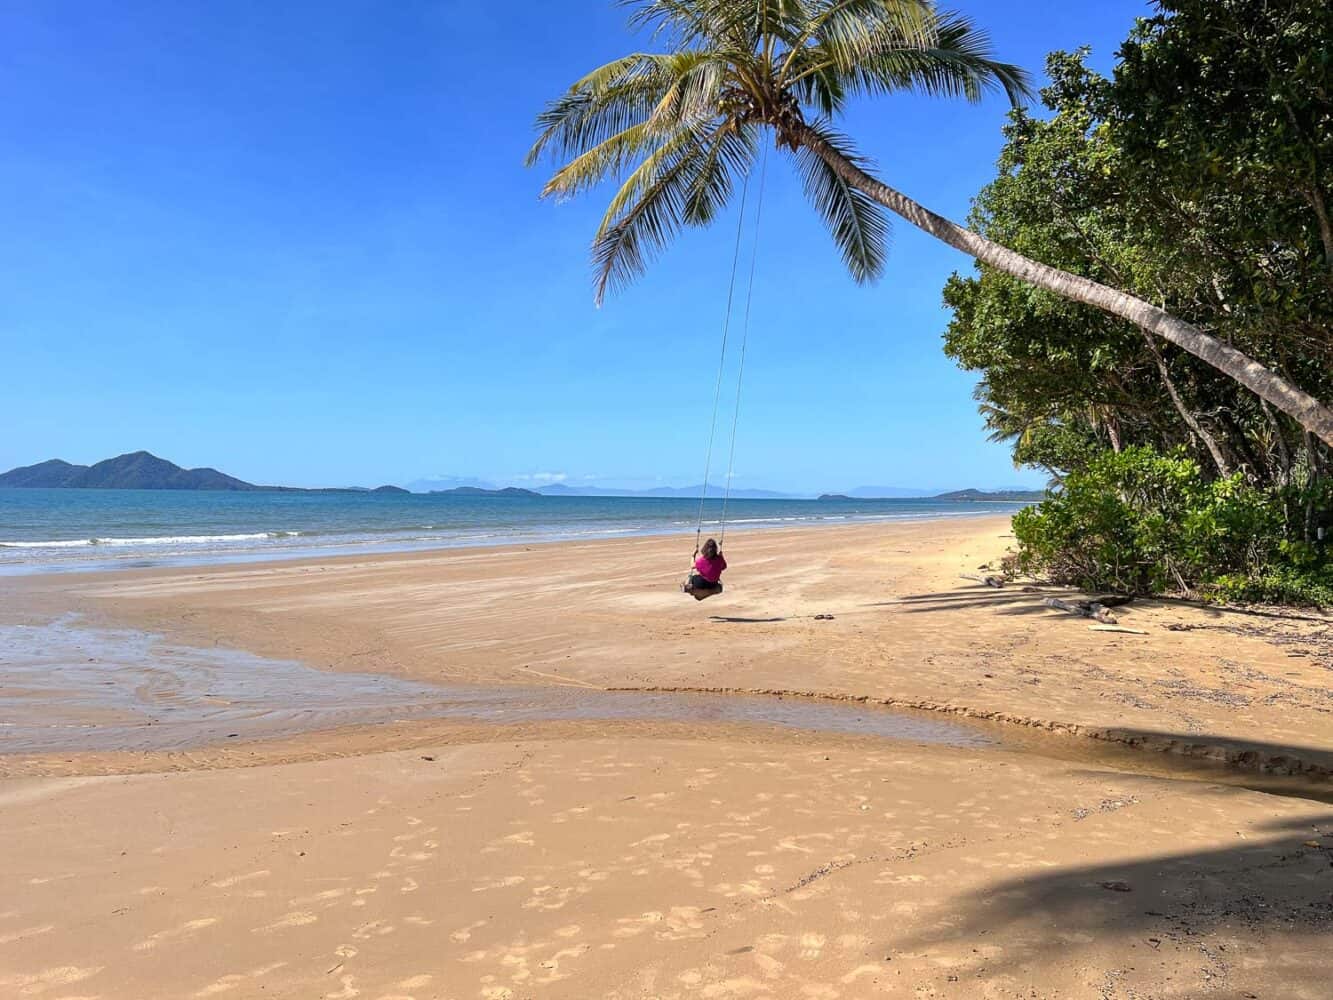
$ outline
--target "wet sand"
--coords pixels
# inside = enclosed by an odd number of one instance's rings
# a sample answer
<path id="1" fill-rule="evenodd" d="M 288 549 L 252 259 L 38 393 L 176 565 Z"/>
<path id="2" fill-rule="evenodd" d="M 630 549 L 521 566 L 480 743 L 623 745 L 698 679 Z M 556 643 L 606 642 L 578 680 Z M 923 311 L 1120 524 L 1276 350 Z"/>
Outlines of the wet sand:
<path id="1" fill-rule="evenodd" d="M 431 719 L 495 726 L 550 722 L 631 722 L 754 726 L 958 746 L 998 744 L 996 736 L 938 715 L 824 699 L 755 695 L 600 690 L 574 685 L 553 686 L 429 684 L 376 674 L 334 673 L 225 648 L 183 646 L 137 630 L 84 628 L 70 616 L 45 625 L 0 627 L 0 759 L 24 758 L 36 765 L 53 754 L 100 752 L 112 758 L 169 751 L 214 751 L 234 739 L 245 745 L 335 730 Z"/>
<path id="2" fill-rule="evenodd" d="M 1317 801 L 1127 772 L 1094 755 L 1065 759 L 986 744 L 965 747 L 693 719 L 409 721 L 185 750 L 0 756 L 0 855 L 19 860 L 0 871 L 0 995 L 58 997 L 862 997 L 866 996 L 1325 997 L 1333 969 L 1333 809 Z M 1007 522 L 992 519 L 764 533 L 733 538 L 726 596 L 700 605 L 674 594 L 681 546 L 665 539 L 0 581 L 0 624 L 35 626 L 74 611 L 84 627 L 145 629 L 181 646 L 226 647 L 335 672 L 438 684 L 797 691 L 1009 720 L 1009 728 L 1094 746 L 1091 734 L 1318 775 L 1333 757 L 1330 623 L 1150 604 L 1129 608 L 1122 620 L 1148 636 L 1099 632 L 1040 607 L 1041 593 L 989 590 L 957 578 L 1003 551 Z M 1179 757 L 1145 752 L 1165 774 Z"/>

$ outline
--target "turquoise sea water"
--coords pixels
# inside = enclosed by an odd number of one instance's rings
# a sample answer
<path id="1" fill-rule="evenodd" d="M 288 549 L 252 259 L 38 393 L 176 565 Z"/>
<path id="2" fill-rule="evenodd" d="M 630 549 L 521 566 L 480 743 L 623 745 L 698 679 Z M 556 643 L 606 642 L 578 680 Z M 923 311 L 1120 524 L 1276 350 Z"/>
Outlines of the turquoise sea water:
<path id="1" fill-rule="evenodd" d="M 533 497 L 475 497 L 439 495 L 0 489 L 0 573 L 200 563 L 641 535 L 681 533 L 684 545 L 691 545 L 699 507 L 698 500 L 638 498 Z M 1023 504 L 946 502 L 929 500 L 731 500 L 727 520 L 734 530 L 966 516 L 1017 511 Z M 705 506 L 705 532 L 716 532 L 721 500 L 709 500 Z"/>

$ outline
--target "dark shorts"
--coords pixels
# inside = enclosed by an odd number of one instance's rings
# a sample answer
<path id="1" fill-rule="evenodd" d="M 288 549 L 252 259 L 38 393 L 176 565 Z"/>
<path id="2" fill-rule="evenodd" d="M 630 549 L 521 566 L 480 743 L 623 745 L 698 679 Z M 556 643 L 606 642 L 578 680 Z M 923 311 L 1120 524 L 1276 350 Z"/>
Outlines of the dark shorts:
<path id="1" fill-rule="evenodd" d="M 720 581 L 715 582 L 707 580 L 697 573 L 690 575 L 688 586 L 692 589 L 722 591 L 723 587 Z"/>

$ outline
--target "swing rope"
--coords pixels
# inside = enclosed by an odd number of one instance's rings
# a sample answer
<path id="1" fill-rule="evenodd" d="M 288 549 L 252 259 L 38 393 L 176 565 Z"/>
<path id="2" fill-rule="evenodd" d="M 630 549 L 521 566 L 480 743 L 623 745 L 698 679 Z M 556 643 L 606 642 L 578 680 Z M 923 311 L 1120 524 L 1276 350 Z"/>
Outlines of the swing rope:
<path id="1" fill-rule="evenodd" d="M 716 434 L 716 426 L 725 371 L 725 364 L 736 282 L 740 257 L 746 206 L 748 201 L 749 179 L 748 171 L 743 182 L 741 209 L 737 224 L 735 243 L 722 330 L 721 344 L 712 415 L 706 455 L 705 469 L 697 519 L 695 557 L 700 552 L 704 514 Z"/>
<path id="2" fill-rule="evenodd" d="M 765 193 L 768 158 L 768 147 L 765 143 L 761 166 L 759 191 L 756 206 L 751 247 L 751 259 L 742 329 L 742 335 L 733 420 L 731 431 L 728 465 L 719 532 L 719 548 L 725 540 L 728 507 L 734 472 L 734 461 L 738 423 L 741 410 L 741 400 L 752 305 Z"/>
<path id="3" fill-rule="evenodd" d="M 699 553 L 714 449 L 728 344 L 749 194 L 750 177 L 747 170 L 743 183 L 740 213 L 738 219 L 722 334 L 722 339 L 717 377 L 696 530 L 695 557 Z M 725 540 L 727 517 L 733 474 L 737 431 L 741 406 L 741 394 L 749 332 L 767 173 L 768 151 L 765 145 L 761 166 L 760 183 L 754 218 L 751 257 L 742 327 L 742 336 L 733 419 L 730 435 L 728 465 L 720 522 L 719 544 Z"/>

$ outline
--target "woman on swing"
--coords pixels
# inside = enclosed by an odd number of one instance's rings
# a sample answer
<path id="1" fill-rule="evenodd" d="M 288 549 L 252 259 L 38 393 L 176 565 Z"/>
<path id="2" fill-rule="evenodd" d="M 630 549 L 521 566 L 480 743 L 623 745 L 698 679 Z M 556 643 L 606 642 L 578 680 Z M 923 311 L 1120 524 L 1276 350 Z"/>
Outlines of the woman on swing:
<path id="1" fill-rule="evenodd" d="M 723 589 L 720 579 L 722 572 L 727 568 L 727 564 L 715 540 L 710 538 L 696 554 L 694 569 L 683 589 L 685 593 L 689 594 L 699 601 L 722 593 Z"/>

